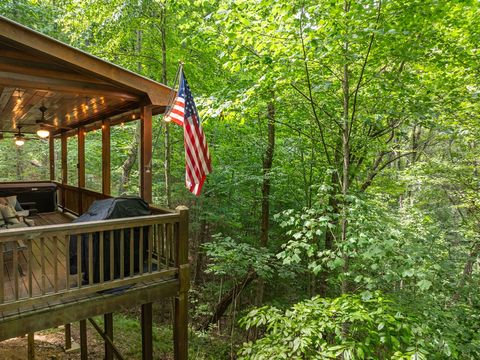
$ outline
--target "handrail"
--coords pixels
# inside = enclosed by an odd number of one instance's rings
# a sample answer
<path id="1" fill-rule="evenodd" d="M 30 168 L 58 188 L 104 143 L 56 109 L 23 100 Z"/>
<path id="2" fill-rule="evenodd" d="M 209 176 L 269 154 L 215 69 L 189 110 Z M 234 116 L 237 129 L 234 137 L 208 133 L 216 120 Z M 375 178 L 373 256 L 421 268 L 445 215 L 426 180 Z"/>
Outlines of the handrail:
<path id="1" fill-rule="evenodd" d="M 161 224 L 178 221 L 179 217 L 178 213 L 174 213 L 170 214 L 154 215 L 141 216 L 129 218 L 112 219 L 106 220 L 77 223 L 59 224 L 51 225 L 35 226 L 27 228 L 17 228 L 7 229 L 0 231 L 0 243 L 2 242 L 28 238 L 34 236 L 41 236 L 41 234 L 55 232 L 62 232 L 62 235 L 71 235 L 80 234 L 89 230 L 92 232 L 99 231 L 119 230 L 132 227 L 151 225 L 156 223 Z"/>
<path id="2" fill-rule="evenodd" d="M 79 223 L 63 224 L 4 230 L 0 232 L 0 249 L 10 248 L 9 252 L 0 251 L 0 313 L 32 306 L 37 306 L 55 301 L 64 301 L 71 298 L 145 281 L 157 281 L 168 278 L 184 278 L 185 254 L 179 254 L 188 250 L 186 234 L 188 226 L 188 218 L 184 209 L 175 213 Z"/>

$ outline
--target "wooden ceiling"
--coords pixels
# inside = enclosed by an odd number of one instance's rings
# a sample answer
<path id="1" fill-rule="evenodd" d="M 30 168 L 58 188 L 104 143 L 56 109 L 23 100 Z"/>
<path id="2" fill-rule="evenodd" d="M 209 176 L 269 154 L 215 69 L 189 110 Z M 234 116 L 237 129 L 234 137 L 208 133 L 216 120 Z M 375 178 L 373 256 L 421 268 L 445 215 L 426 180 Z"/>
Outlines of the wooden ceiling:
<path id="1" fill-rule="evenodd" d="M 125 116 L 131 119 L 133 112 L 145 105 L 151 105 L 155 113 L 162 113 L 171 99 L 173 90 L 167 87 L 85 53 L 25 27 L 0 16 L 0 131 L 16 131 L 17 126 L 22 126 L 22 132 L 33 133 L 40 127 L 35 122 L 42 117 L 40 107 L 45 106 L 45 119 L 57 127 L 54 133 L 94 123 L 100 120 Z"/>

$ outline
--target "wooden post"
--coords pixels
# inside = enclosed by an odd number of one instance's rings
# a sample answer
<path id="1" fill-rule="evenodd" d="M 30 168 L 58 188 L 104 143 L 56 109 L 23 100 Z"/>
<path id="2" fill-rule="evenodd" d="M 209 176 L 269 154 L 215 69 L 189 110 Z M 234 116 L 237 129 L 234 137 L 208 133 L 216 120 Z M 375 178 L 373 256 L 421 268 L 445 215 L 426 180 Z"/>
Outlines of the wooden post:
<path id="1" fill-rule="evenodd" d="M 34 333 L 30 333 L 27 335 L 28 341 L 27 339 L 28 344 L 27 349 L 28 347 L 28 360 L 33 360 L 35 359 L 34 340 Z"/>
<path id="2" fill-rule="evenodd" d="M 105 335 L 113 341 L 113 313 L 106 313 L 108 314 L 104 314 L 104 329 Z M 112 347 L 108 341 L 105 341 L 105 360 L 113 360 L 113 351 Z"/>
<path id="3" fill-rule="evenodd" d="M 106 195 L 111 195 L 111 177 L 110 154 L 110 124 L 108 120 L 103 120 L 102 123 L 102 193 Z"/>
<path id="4" fill-rule="evenodd" d="M 77 134 L 78 138 L 78 188 L 85 188 L 85 132 L 84 127 L 80 127 Z M 83 201 L 82 196 L 83 198 L 82 192 L 79 192 L 78 205 L 78 211 L 80 215 L 83 214 Z"/>
<path id="5" fill-rule="evenodd" d="M 61 137 L 61 163 L 62 175 L 61 182 L 63 185 L 67 184 L 68 177 L 67 166 L 67 136 L 65 132 L 62 132 Z M 65 187 L 62 188 L 61 205 L 64 212 L 65 210 Z"/>
<path id="6" fill-rule="evenodd" d="M 142 360 L 153 360 L 153 354 L 152 331 L 152 315 L 153 317 L 152 308 L 152 303 L 148 303 L 146 304 L 142 304 L 141 309 L 141 317 L 142 339 Z"/>
<path id="7" fill-rule="evenodd" d="M 175 297 L 174 310 L 174 360 L 186 360 L 188 357 L 188 292 L 190 284 L 190 271 L 188 261 L 188 208 L 184 206 L 180 206 L 175 209 L 180 214 L 180 219 L 176 233 L 177 237 L 176 265 L 179 269 L 179 294 Z"/>
<path id="8" fill-rule="evenodd" d="M 72 348 L 71 333 L 71 324 L 65 324 L 65 349 L 66 351 L 71 349 Z"/>
<path id="9" fill-rule="evenodd" d="M 88 356 L 87 339 L 87 333 L 86 324 L 87 326 L 86 320 L 81 320 L 80 323 L 80 342 L 81 360 L 88 360 Z"/>
<path id="10" fill-rule="evenodd" d="M 151 203 L 152 201 L 152 111 L 151 106 L 143 106 L 140 111 L 141 117 L 141 129 L 140 164 L 140 195 L 146 202 Z"/>
<path id="11" fill-rule="evenodd" d="M 49 164 L 50 180 L 53 181 L 55 180 L 55 153 L 54 140 L 53 136 L 50 136 L 49 139 Z"/>

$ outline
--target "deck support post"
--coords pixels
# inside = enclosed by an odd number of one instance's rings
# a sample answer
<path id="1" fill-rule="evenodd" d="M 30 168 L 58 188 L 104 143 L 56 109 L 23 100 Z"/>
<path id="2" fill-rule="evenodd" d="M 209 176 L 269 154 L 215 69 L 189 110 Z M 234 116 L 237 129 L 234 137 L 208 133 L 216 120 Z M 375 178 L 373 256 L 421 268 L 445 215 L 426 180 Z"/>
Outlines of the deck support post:
<path id="1" fill-rule="evenodd" d="M 88 360 L 87 335 L 87 330 L 86 326 L 87 326 L 86 320 L 81 320 L 80 323 L 80 342 L 81 360 Z"/>
<path id="2" fill-rule="evenodd" d="M 141 317 L 142 339 L 142 360 L 153 360 L 153 354 L 152 331 L 152 315 L 153 317 L 152 308 L 152 303 L 148 303 L 146 304 L 142 304 L 141 309 Z"/>
<path id="3" fill-rule="evenodd" d="M 143 106 L 140 110 L 141 120 L 141 130 L 140 162 L 140 196 L 148 203 L 152 203 L 152 110 L 151 106 Z"/>
<path id="4" fill-rule="evenodd" d="M 113 341 L 113 313 L 106 313 L 108 314 L 104 314 L 104 329 L 105 335 Z M 113 360 L 113 350 L 111 344 L 107 341 L 105 341 L 105 360 Z"/>
<path id="5" fill-rule="evenodd" d="M 71 333 L 71 324 L 65 324 L 65 350 L 67 351 L 71 349 L 72 348 Z"/>
<path id="6" fill-rule="evenodd" d="M 27 340 L 28 344 L 27 346 L 28 356 L 28 360 L 33 360 L 35 359 L 34 340 L 34 333 L 29 333 L 27 336 Z"/>
<path id="7" fill-rule="evenodd" d="M 190 284 L 190 270 L 188 260 L 188 208 L 184 206 L 180 206 L 175 209 L 180 214 L 180 220 L 178 224 L 178 228 L 176 232 L 177 236 L 177 240 L 176 265 L 179 269 L 179 291 L 174 301 L 174 360 L 186 360 L 188 357 L 188 292 Z"/>
<path id="8" fill-rule="evenodd" d="M 61 168 L 62 172 L 61 181 L 62 185 L 66 185 L 68 181 L 67 162 L 67 136 L 66 132 L 62 132 L 61 137 Z M 64 213 L 65 211 L 65 189 L 63 186 L 61 194 L 61 205 Z"/>
<path id="9" fill-rule="evenodd" d="M 107 120 L 103 120 L 102 123 L 102 193 L 105 195 L 111 195 L 111 169 L 110 162 L 111 158 L 110 153 L 111 153 L 110 144 L 110 122 Z"/>
<path id="10" fill-rule="evenodd" d="M 85 188 L 85 130 L 83 126 L 78 129 L 77 139 L 78 141 L 78 186 L 80 188 Z M 80 195 L 78 199 L 78 211 L 80 215 L 83 214 L 83 203 L 82 194 L 80 191 Z"/>
<path id="11" fill-rule="evenodd" d="M 49 138 L 49 166 L 50 180 L 53 181 L 55 180 L 55 153 L 54 138 L 55 137 L 51 136 Z"/>

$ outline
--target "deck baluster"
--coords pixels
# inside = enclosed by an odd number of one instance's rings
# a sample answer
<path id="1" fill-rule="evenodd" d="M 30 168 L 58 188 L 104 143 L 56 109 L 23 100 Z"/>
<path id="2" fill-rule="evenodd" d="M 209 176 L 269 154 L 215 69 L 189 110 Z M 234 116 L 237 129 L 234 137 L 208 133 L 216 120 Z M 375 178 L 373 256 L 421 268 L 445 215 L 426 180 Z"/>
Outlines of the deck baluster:
<path id="1" fill-rule="evenodd" d="M 151 273 L 152 271 L 152 262 L 153 244 L 153 228 L 154 227 L 150 226 L 148 228 L 148 272 Z"/>
<path id="2" fill-rule="evenodd" d="M 155 224 L 154 226 L 156 229 L 156 235 L 155 240 L 156 246 L 157 266 L 157 271 L 160 271 L 162 267 L 161 260 L 162 262 L 161 253 L 161 230 L 162 228 L 160 224 Z"/>
<path id="3" fill-rule="evenodd" d="M 143 260 L 144 242 L 144 226 L 140 227 L 139 240 L 139 274 L 142 275 L 143 273 L 143 264 L 144 258 Z"/>
<path id="4" fill-rule="evenodd" d="M 134 275 L 134 233 L 135 229 L 131 227 L 129 235 L 130 241 L 130 253 L 129 260 L 130 264 L 129 275 L 130 277 Z"/>
<path id="5" fill-rule="evenodd" d="M 165 243 L 166 247 L 165 252 L 165 260 L 166 268 L 170 268 L 171 254 L 171 249 L 173 245 L 173 241 L 171 229 L 172 224 L 165 224 L 165 236 L 166 240 Z"/>
<path id="6" fill-rule="evenodd" d="M 115 259 L 114 254 L 114 233 L 113 231 L 109 231 L 109 242 L 110 246 L 109 248 L 110 268 L 110 276 L 109 280 L 112 281 L 113 281 L 114 277 L 114 263 Z"/>
<path id="7" fill-rule="evenodd" d="M 124 255 L 125 250 L 124 247 L 124 229 L 121 229 L 120 232 L 120 279 L 124 279 L 124 274 L 125 276 L 124 270 L 125 272 Z"/>
<path id="8" fill-rule="evenodd" d="M 4 276 L 4 255 L 3 251 L 0 251 L 0 283 L 1 287 L 0 292 L 0 303 L 3 303 L 4 301 L 4 291 L 5 287 Z M 4 243 L 3 242 L 1 245 L 2 249 L 4 245 Z"/>
<path id="9" fill-rule="evenodd" d="M 161 260 L 162 267 L 163 267 L 165 259 L 165 225 L 163 224 L 159 224 L 159 235 L 160 235 L 159 239 L 160 243 L 159 248 L 159 256 Z"/>
<path id="10" fill-rule="evenodd" d="M 89 276 L 88 277 L 89 285 L 92 285 L 93 283 L 93 274 L 94 276 L 93 267 L 93 235 L 90 231 L 90 233 L 88 233 L 88 272 Z"/>
<path id="11" fill-rule="evenodd" d="M 77 235 L 77 254 L 76 252 L 77 260 L 77 287 L 80 288 L 82 287 L 82 239 L 82 235 Z"/>
<path id="12" fill-rule="evenodd" d="M 30 299 L 33 295 L 33 274 L 32 263 L 33 259 L 32 240 L 28 240 L 27 243 L 27 264 L 28 284 L 28 295 Z"/>
<path id="13" fill-rule="evenodd" d="M 70 237 L 66 234 L 64 238 L 65 252 L 65 256 L 66 276 L 66 290 L 69 291 L 70 289 Z"/>
<path id="14" fill-rule="evenodd" d="M 99 282 L 102 283 L 104 282 L 104 234 L 102 230 L 99 235 L 99 253 L 100 257 L 99 262 Z"/>

